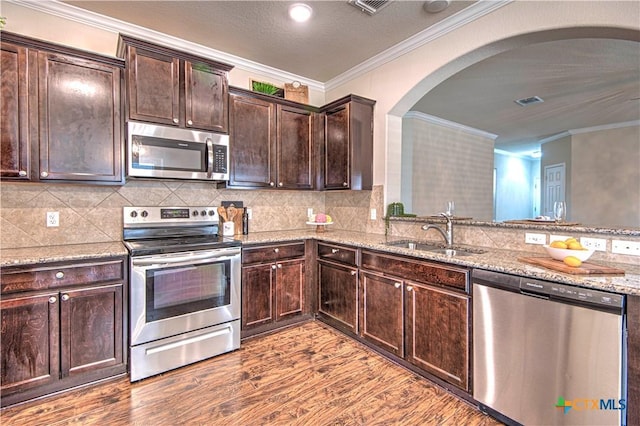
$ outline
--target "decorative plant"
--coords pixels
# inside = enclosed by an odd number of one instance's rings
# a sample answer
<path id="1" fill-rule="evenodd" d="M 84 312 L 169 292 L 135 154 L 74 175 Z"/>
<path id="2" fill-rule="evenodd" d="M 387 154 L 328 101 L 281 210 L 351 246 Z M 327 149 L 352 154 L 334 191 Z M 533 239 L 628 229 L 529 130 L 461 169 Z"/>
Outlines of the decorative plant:
<path id="1" fill-rule="evenodd" d="M 0 29 L 3 29 L 6 23 L 6 17 L 0 16 Z"/>
<path id="2" fill-rule="evenodd" d="M 272 95 L 274 95 L 281 89 L 276 86 L 272 84 L 263 82 L 256 81 L 252 81 L 252 90 L 258 92 L 267 94 Z"/>

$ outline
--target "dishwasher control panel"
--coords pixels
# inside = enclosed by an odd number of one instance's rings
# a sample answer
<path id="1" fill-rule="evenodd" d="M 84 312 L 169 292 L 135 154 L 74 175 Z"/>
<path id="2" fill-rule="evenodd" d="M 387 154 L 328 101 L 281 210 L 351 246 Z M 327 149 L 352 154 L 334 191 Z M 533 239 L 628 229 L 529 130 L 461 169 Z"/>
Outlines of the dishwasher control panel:
<path id="1" fill-rule="evenodd" d="M 624 306 L 624 296 L 597 290 L 589 289 L 556 283 L 525 278 L 520 278 L 520 287 L 521 291 L 549 296 L 555 298 L 559 298 L 585 302 L 591 304 L 595 304 L 608 307 L 621 308 Z"/>

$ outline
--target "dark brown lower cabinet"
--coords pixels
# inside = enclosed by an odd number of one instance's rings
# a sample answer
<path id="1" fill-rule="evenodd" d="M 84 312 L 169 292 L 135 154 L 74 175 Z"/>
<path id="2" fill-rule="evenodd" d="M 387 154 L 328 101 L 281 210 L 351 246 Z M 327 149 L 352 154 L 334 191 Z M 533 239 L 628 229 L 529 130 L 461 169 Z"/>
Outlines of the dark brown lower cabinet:
<path id="1" fill-rule="evenodd" d="M 358 330 L 358 279 L 357 268 L 322 261 L 318 261 L 319 304 L 318 309 L 319 315 L 323 316 L 325 320 L 338 328 L 355 334 Z"/>
<path id="2" fill-rule="evenodd" d="M 296 319 L 303 316 L 307 312 L 305 292 L 305 257 L 299 258 L 305 255 L 305 242 L 296 242 L 270 246 L 250 247 L 243 249 L 242 286 L 242 337 L 247 337 L 251 335 L 279 327 L 278 323 Z"/>
<path id="3" fill-rule="evenodd" d="M 470 296 L 467 292 L 469 271 L 463 268 L 380 253 L 365 251 L 361 254 L 361 324 L 359 334 L 364 340 L 430 374 L 465 391 L 469 391 L 470 353 L 471 344 L 470 327 Z"/>
<path id="4" fill-rule="evenodd" d="M 125 323 L 126 266 L 123 259 L 103 262 L 83 264 L 58 264 L 54 266 L 35 268 L 10 268 L 2 270 L 2 297 L 0 301 L 1 341 L 1 387 L 2 407 L 98 380 L 126 373 L 126 344 Z"/>

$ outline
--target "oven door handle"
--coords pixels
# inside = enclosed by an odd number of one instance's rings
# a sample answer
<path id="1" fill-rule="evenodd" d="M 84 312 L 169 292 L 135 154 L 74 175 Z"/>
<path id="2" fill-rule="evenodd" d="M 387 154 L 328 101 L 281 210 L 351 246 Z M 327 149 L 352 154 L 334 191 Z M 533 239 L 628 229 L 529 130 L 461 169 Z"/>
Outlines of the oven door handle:
<path id="1" fill-rule="evenodd" d="M 195 260 L 199 263 L 206 263 L 207 260 L 213 260 L 230 259 L 240 253 L 232 254 L 228 252 L 223 252 L 219 253 L 208 253 L 199 255 L 183 256 L 178 256 L 167 258 L 154 258 L 140 259 L 132 258 L 132 266 L 143 266 L 160 265 L 173 264 L 171 265 L 180 264 L 193 264 Z"/>

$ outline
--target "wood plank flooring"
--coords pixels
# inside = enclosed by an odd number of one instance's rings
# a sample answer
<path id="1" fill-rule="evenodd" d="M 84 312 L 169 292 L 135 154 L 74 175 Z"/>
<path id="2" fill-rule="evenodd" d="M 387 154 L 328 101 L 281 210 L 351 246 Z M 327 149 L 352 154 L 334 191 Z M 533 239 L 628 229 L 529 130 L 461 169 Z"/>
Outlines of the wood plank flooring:
<path id="1" fill-rule="evenodd" d="M 10 425 L 219 425 L 229 426 L 262 425 L 469 425 L 486 426 L 500 423 L 424 379 L 390 362 L 359 343 L 316 321 L 312 321 L 273 334 L 244 341 L 240 350 L 226 354 L 132 384 L 125 378 L 66 393 L 40 401 L 9 408 L 0 412 L 0 425 Z"/>

